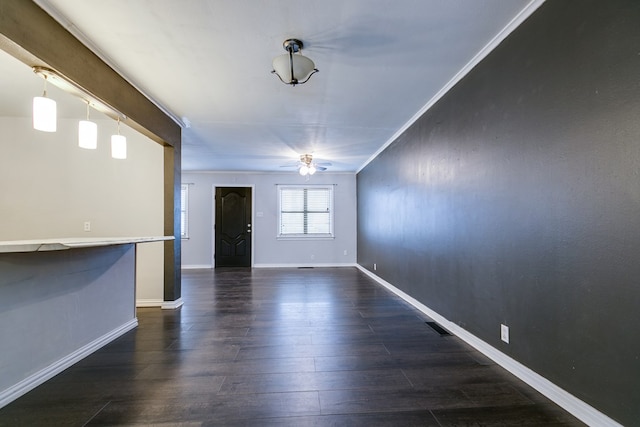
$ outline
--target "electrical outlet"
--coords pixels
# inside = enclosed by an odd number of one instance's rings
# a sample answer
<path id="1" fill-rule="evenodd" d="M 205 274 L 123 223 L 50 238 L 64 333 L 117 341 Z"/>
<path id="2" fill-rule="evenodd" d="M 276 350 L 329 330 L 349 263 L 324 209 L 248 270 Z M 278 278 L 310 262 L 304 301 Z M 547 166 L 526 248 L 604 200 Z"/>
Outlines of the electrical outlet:
<path id="1" fill-rule="evenodd" d="M 377 269 L 377 265 L 375 262 L 373 265 L 373 270 L 376 271 Z"/>
<path id="2" fill-rule="evenodd" d="M 509 327 L 503 324 L 501 324 L 501 340 L 506 343 L 509 343 Z"/>
<path id="3" fill-rule="evenodd" d="M 85 232 L 90 232 L 91 230 L 91 225 L 90 221 L 85 221 L 84 224 L 83 228 Z"/>

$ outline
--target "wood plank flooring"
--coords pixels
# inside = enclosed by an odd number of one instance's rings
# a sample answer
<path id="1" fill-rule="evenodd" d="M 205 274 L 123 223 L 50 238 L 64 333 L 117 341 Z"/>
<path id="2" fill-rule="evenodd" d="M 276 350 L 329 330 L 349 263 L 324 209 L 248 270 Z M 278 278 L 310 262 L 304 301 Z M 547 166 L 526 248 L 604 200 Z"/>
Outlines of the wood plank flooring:
<path id="1" fill-rule="evenodd" d="M 0 426 L 358 426 L 582 426 L 579 421 L 454 336 L 442 336 L 424 322 L 431 320 L 354 268 L 183 270 L 183 306 L 180 310 L 138 309 L 140 326 L 4 408 L 0 409 Z"/>

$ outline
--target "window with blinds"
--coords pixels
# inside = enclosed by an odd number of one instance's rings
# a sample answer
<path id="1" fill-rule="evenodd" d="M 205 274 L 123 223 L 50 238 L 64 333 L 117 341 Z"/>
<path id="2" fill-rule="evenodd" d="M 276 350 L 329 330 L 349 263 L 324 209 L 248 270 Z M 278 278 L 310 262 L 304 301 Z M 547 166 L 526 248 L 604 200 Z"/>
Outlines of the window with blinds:
<path id="1" fill-rule="evenodd" d="M 181 206 L 180 214 L 181 234 L 181 238 L 186 239 L 188 238 L 188 184 L 181 184 L 181 202 L 180 206 Z"/>
<path id="2" fill-rule="evenodd" d="M 284 238 L 288 237 L 299 238 L 316 238 L 320 237 L 333 238 L 333 186 L 278 186 L 279 204 L 279 228 L 278 237 Z"/>

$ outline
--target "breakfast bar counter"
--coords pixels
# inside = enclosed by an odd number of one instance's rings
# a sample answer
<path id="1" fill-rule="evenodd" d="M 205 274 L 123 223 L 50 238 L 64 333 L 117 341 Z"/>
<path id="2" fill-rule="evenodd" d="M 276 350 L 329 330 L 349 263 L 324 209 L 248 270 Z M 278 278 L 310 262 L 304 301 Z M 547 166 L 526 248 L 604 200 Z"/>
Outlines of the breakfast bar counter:
<path id="1" fill-rule="evenodd" d="M 78 361 L 137 326 L 135 303 L 136 244 L 172 240 L 173 236 L 153 236 L 147 237 L 68 238 L 12 241 L 0 241 L 0 396 L 0 408 Z"/>

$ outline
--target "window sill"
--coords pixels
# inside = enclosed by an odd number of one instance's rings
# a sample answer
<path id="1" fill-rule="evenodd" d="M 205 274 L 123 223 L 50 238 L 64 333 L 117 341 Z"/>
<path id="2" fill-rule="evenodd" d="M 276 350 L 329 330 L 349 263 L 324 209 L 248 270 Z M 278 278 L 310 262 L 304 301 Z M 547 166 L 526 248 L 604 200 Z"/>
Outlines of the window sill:
<path id="1" fill-rule="evenodd" d="M 283 235 L 275 237 L 278 240 L 290 240 L 303 241 L 312 240 L 316 241 L 321 240 L 334 240 L 336 236 L 326 235 L 312 236 L 306 235 L 302 235 L 282 236 Z"/>

